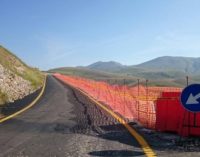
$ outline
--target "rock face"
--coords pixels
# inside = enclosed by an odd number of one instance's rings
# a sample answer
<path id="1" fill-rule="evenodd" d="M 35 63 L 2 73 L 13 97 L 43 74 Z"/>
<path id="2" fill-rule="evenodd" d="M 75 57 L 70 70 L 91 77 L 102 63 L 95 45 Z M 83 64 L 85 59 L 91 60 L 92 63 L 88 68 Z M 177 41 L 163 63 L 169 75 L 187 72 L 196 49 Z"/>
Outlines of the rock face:
<path id="1" fill-rule="evenodd" d="M 16 100 L 21 99 L 38 89 L 43 85 L 43 82 L 45 78 L 44 74 L 37 69 L 29 66 L 23 62 L 23 61 L 11 52 L 2 46 L 0 44 L 0 108 L 1 110 L 1 106 L 5 105 L 9 102 L 12 102 Z"/>
<path id="2" fill-rule="evenodd" d="M 0 92 L 4 94 L 6 96 L 7 102 L 12 102 L 18 99 L 20 99 L 33 92 L 33 87 L 32 87 L 30 82 L 17 75 L 8 69 L 7 69 L 0 64 Z M 2 102 L 0 102 L 0 103 L 4 103 Z"/>

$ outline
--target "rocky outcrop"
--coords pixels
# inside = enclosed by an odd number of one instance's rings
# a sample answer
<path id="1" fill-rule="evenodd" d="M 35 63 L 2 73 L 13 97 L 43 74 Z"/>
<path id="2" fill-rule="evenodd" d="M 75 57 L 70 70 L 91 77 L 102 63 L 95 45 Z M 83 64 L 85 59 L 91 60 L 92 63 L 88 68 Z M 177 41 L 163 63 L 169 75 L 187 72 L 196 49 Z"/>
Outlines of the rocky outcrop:
<path id="1" fill-rule="evenodd" d="M 14 73 L 8 69 L 7 69 L 0 64 L 0 92 L 6 95 L 7 101 L 8 102 L 12 102 L 16 100 L 20 99 L 33 92 L 33 88 L 30 82 L 24 79 L 18 75 Z"/>

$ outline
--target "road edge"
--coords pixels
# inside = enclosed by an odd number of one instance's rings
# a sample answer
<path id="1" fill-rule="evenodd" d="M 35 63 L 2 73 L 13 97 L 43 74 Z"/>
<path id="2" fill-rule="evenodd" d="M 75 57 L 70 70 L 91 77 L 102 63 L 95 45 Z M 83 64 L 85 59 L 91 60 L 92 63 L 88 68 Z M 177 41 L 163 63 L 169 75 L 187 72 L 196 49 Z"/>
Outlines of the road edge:
<path id="1" fill-rule="evenodd" d="M 29 109 L 37 103 L 40 98 L 41 98 L 44 93 L 46 87 L 47 75 L 45 75 L 45 77 L 42 89 L 38 96 L 28 105 L 22 109 L 18 111 L 13 114 L 12 114 L 1 119 L 0 118 L 0 123 L 2 123 L 15 117 L 19 115 Z"/>
<path id="2" fill-rule="evenodd" d="M 128 124 L 127 125 L 126 121 L 119 116 L 111 110 L 106 107 L 106 106 L 102 104 L 82 90 L 69 84 L 65 82 L 60 79 L 59 80 L 68 85 L 72 88 L 79 91 L 80 92 L 87 97 L 97 105 L 107 112 L 113 117 L 119 121 L 129 132 L 138 142 L 142 148 L 147 157 L 154 157 L 158 156 L 156 154 L 145 139 L 132 127 Z"/>

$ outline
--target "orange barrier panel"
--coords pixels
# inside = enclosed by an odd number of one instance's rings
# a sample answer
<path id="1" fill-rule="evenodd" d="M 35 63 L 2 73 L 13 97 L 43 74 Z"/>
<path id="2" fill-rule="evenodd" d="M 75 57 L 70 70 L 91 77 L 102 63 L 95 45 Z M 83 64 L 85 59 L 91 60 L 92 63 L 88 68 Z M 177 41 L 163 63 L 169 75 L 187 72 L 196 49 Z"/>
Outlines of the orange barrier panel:
<path id="1" fill-rule="evenodd" d="M 178 91 L 182 90 L 180 88 L 164 87 L 150 87 L 138 86 L 132 87 L 116 85 L 111 85 L 105 82 L 99 81 L 95 81 L 83 78 L 71 76 L 67 76 L 59 74 L 54 74 L 55 77 L 63 81 L 84 91 L 90 95 L 97 100 L 104 103 L 104 104 L 109 106 L 112 110 L 120 114 L 121 115 L 125 118 L 132 120 L 137 121 L 142 125 L 148 128 L 155 128 L 156 122 L 156 101 L 161 95 L 162 91 L 169 91 L 173 89 Z"/>

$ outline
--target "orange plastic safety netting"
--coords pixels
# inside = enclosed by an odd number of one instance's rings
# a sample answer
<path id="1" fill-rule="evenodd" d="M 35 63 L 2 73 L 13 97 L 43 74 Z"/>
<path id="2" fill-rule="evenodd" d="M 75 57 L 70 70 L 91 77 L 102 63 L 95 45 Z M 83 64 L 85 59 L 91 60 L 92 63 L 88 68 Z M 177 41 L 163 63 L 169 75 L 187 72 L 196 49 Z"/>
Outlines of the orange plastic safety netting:
<path id="1" fill-rule="evenodd" d="M 111 85 L 105 82 L 101 81 L 96 81 L 79 77 L 60 75 L 62 74 L 54 74 L 55 77 L 67 83 L 84 91 L 97 100 L 107 105 L 114 111 L 118 113 L 123 116 L 123 117 L 128 119 L 137 121 L 147 128 L 155 128 L 156 118 L 156 107 L 155 103 L 158 97 L 160 97 L 161 93 L 164 91 L 181 91 L 181 88 L 167 87 L 146 87 L 141 85 L 132 87 L 117 85 Z"/>

